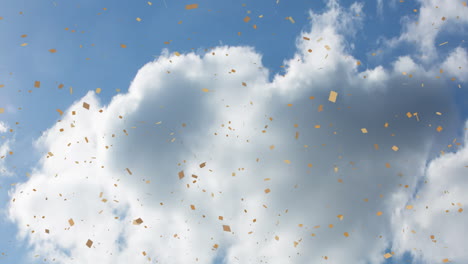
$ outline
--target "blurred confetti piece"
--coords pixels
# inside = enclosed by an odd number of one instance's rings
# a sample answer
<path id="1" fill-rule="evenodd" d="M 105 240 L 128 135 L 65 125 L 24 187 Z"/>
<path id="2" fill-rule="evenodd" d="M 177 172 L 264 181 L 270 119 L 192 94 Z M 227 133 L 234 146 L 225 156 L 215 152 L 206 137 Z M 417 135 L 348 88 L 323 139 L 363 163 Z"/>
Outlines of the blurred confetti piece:
<path id="1" fill-rule="evenodd" d="M 93 246 L 93 241 L 89 239 L 88 239 L 86 243 L 86 246 L 89 248 L 91 248 L 92 244 Z"/>
<path id="2" fill-rule="evenodd" d="M 441 46 L 446 44 L 448 44 L 448 42 L 444 42 L 438 45 Z"/>
<path id="3" fill-rule="evenodd" d="M 287 19 L 292 23 L 293 23 L 294 25 L 295 21 L 290 15 Z"/>
<path id="4" fill-rule="evenodd" d="M 177 56 L 178 56 L 182 55 L 178 52 L 175 52 L 173 53 Z"/>
<path id="5" fill-rule="evenodd" d="M 376 213 L 377 216 L 381 216 L 383 213 L 380 211 Z"/>
<path id="6" fill-rule="evenodd" d="M 55 53 L 58 51 L 55 49 L 49 49 L 49 52 L 51 53 Z"/>
<path id="7" fill-rule="evenodd" d="M 63 114 L 62 110 L 58 109 L 55 110 L 61 115 L 63 115 Z"/>
<path id="8" fill-rule="evenodd" d="M 397 151 L 400 149 L 396 146 L 392 146 L 392 150 L 396 152 Z"/>
<path id="9" fill-rule="evenodd" d="M 132 175 L 132 173 L 130 169 L 128 168 L 126 168 L 127 171 L 129 175 Z"/>
<path id="10" fill-rule="evenodd" d="M 139 225 L 143 223 L 143 220 L 140 218 L 133 220 L 133 225 Z"/>
<path id="11" fill-rule="evenodd" d="M 205 92 L 209 92 L 209 89 L 205 88 L 202 88 L 202 91 Z"/>
<path id="12" fill-rule="evenodd" d="M 409 210 L 413 209 L 413 205 L 408 205 L 407 204 L 406 209 Z"/>
<path id="13" fill-rule="evenodd" d="M 342 234 L 346 237 L 349 237 L 349 233 L 348 232 L 344 232 L 344 234 Z"/>
<path id="14" fill-rule="evenodd" d="M 361 128 L 361 132 L 364 134 L 368 133 L 367 129 L 365 128 Z"/>
<path id="15" fill-rule="evenodd" d="M 384 258 L 387 259 L 392 257 L 392 254 L 388 253 L 386 253 L 385 255 L 384 253 Z"/>
<path id="16" fill-rule="evenodd" d="M 0 114 L 2 114 L 6 111 L 5 110 L 4 108 L 0 108 Z"/>
<path id="17" fill-rule="evenodd" d="M 292 163 L 288 160 L 285 160 L 283 161 L 287 164 L 288 164 Z"/>
<path id="18" fill-rule="evenodd" d="M 178 174 L 179 179 L 180 179 L 184 178 L 185 174 L 184 176 L 184 171 L 180 171 Z"/>
<path id="19" fill-rule="evenodd" d="M 83 103 L 83 108 L 87 109 L 88 111 L 90 107 L 90 105 L 88 103 L 84 102 Z"/>
<path id="20" fill-rule="evenodd" d="M 122 48 L 126 48 L 127 46 L 124 44 L 120 44 L 121 49 Z"/>
<path id="21" fill-rule="evenodd" d="M 137 17 L 136 20 L 136 21 L 141 22 L 141 18 Z"/>
<path id="22" fill-rule="evenodd" d="M 198 8 L 198 4 L 189 4 L 191 5 L 186 5 L 185 8 L 187 10 L 194 9 Z"/>
<path id="23" fill-rule="evenodd" d="M 148 1 L 147 4 L 151 6 L 152 4 L 153 3 Z"/>
<path id="24" fill-rule="evenodd" d="M 329 95 L 329 99 L 327 99 L 331 102 L 335 103 L 338 95 L 338 93 L 334 91 L 331 91 Z"/>
<path id="25" fill-rule="evenodd" d="M 438 131 L 436 132 L 440 132 L 444 129 L 443 128 L 442 126 L 438 126 L 436 130 Z"/>
<path id="26" fill-rule="evenodd" d="M 95 92 L 98 94 L 101 93 L 101 88 L 96 88 Z"/>
<path id="27" fill-rule="evenodd" d="M 206 162 L 204 162 L 199 165 L 200 168 L 204 168 L 206 166 Z"/>
<path id="28" fill-rule="evenodd" d="M 40 88 L 40 81 L 35 81 L 34 86 L 36 88 Z"/>
<path id="29" fill-rule="evenodd" d="M 22 43 L 21 46 L 23 47 L 29 45 L 26 43 Z"/>
<path id="30" fill-rule="evenodd" d="M 246 23 L 248 23 L 250 21 L 250 17 L 248 16 L 247 16 L 242 20 Z"/>
<path id="31" fill-rule="evenodd" d="M 268 188 L 263 191 L 267 194 L 271 192 L 272 191 Z"/>
<path id="32" fill-rule="evenodd" d="M 72 226 L 74 225 L 74 221 L 71 217 L 68 221 L 69 225 Z"/>
<path id="33" fill-rule="evenodd" d="M 196 210 L 195 205 L 191 205 L 190 204 L 191 210 L 195 210 L 195 208 Z"/>
<path id="34" fill-rule="evenodd" d="M 223 231 L 227 232 L 231 232 L 230 226 L 228 225 L 223 225 Z"/>

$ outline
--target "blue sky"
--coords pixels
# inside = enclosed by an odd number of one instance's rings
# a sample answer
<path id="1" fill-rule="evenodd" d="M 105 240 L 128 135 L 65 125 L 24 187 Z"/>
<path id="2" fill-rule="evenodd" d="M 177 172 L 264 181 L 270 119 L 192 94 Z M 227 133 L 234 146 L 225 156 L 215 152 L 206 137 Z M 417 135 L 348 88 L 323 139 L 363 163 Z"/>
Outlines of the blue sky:
<path id="1" fill-rule="evenodd" d="M 29 243 L 27 239 L 17 238 L 19 225 L 8 218 L 8 208 L 17 184 L 27 182 L 32 170 L 41 171 L 40 159 L 48 152 L 34 146 L 34 142 L 47 130 L 54 126 L 61 117 L 56 109 L 64 111 L 87 95 L 89 91 L 101 88 L 102 92 L 97 95 L 101 106 L 109 105 L 116 94 L 126 94 L 132 81 L 143 66 L 168 52 L 206 54 L 205 49 L 221 46 L 251 46 L 261 57 L 261 62 L 268 71 L 268 80 L 274 82 L 276 74 L 284 74 L 288 71 L 283 65 L 297 53 L 300 36 L 314 26 L 309 11 L 319 15 L 328 11 L 327 1 L 277 1 L 273 0 L 245 1 L 199 1 L 196 9 L 186 10 L 184 6 L 197 2 L 177 1 L 133 1 L 19 1 L 0 1 L 0 36 L 0 85 L 0 106 L 6 110 L 0 117 L 1 121 L 14 131 L 4 133 L 2 141 L 10 140 L 9 149 L 15 153 L 6 157 L 4 163 L 9 175 L 0 176 L 0 206 L 3 210 L 0 219 L 0 251 L 6 253 L 0 256 L 0 263 L 43 263 L 42 258 L 31 259 L 30 255 L 39 244 Z M 380 7 L 378 1 L 365 1 L 359 14 L 353 13 L 352 5 L 356 2 L 341 0 L 338 5 L 352 16 L 359 16 L 362 20 L 349 26 L 349 30 L 338 30 L 344 39 L 343 50 L 361 62 L 356 74 L 361 74 L 380 66 L 390 71 L 400 57 L 408 56 L 429 75 L 435 65 L 441 64 L 458 48 L 466 51 L 467 22 L 459 22 L 449 13 L 447 17 L 454 20 L 439 33 L 434 40 L 437 53 L 436 58 L 424 59 L 418 43 L 398 40 L 406 31 L 406 26 L 419 20 L 421 3 L 417 1 L 383 1 Z M 449 74 L 436 84 L 446 88 L 445 95 L 451 99 L 448 109 L 453 109 L 451 122 L 447 121 L 447 135 L 431 140 L 432 150 L 424 163 L 428 163 L 440 154 L 438 146 L 446 146 L 455 136 L 461 143 L 464 133 L 464 123 L 468 116 L 468 95 L 466 83 L 462 80 L 450 81 L 457 73 Z M 414 261 L 409 253 L 389 259 L 384 263 L 427 263 L 420 259 Z M 461 11 L 468 17 L 468 12 L 461 1 L 455 1 Z M 216 263 L 231 263 L 218 256 Z M 330 84 L 336 82 L 336 76 L 328 76 Z M 35 81 L 40 81 L 40 88 L 34 88 Z M 391 102 L 387 113 L 394 113 Z M 249 23 L 243 21 L 246 16 L 250 17 Z M 344 81 L 340 85 L 353 87 Z M 413 194 L 419 192 L 418 188 L 413 190 Z M 456 152 L 454 148 L 445 152 Z M 287 17 L 293 17 L 293 24 Z"/>

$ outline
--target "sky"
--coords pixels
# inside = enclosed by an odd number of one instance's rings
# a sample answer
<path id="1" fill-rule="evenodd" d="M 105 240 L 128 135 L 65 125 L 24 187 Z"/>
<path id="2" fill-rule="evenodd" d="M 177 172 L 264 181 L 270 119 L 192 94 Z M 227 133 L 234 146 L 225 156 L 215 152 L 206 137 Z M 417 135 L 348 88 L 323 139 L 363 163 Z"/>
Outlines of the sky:
<path id="1" fill-rule="evenodd" d="M 279 0 L 235 1 L 48 1 L 2 0 L 0 8 L 0 263 L 251 263 L 356 263 L 360 264 L 397 263 L 468 263 L 468 217 L 466 212 L 468 180 L 468 6 L 464 0 L 287 1 Z"/>

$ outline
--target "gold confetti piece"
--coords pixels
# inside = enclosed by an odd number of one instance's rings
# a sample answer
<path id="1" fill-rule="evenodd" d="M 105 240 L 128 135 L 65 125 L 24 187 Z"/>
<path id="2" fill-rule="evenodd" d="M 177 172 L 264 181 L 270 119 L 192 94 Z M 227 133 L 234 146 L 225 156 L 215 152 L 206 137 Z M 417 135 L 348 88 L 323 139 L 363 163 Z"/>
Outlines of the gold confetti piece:
<path id="1" fill-rule="evenodd" d="M 271 190 L 268 188 L 263 191 L 267 194 L 270 193 Z"/>
<path id="2" fill-rule="evenodd" d="M 264 181 L 270 181 L 272 179 L 268 178 L 265 178 Z"/>
<path id="3" fill-rule="evenodd" d="M 459 213 L 463 212 L 463 209 L 461 208 L 460 207 L 458 211 Z"/>
<path id="4" fill-rule="evenodd" d="M 440 115 L 439 116 L 443 114 L 439 112 L 436 112 L 436 115 Z"/>
<path id="5" fill-rule="evenodd" d="M 279 238 L 276 234 L 275 239 L 277 241 L 279 241 Z"/>
<path id="6" fill-rule="evenodd" d="M 442 126 L 438 126 L 436 130 L 438 131 L 436 132 L 441 132 L 443 130 Z"/>
<path id="7" fill-rule="evenodd" d="M 54 156 L 53 153 L 49 152 L 48 153 L 49 156 Z"/>
<path id="8" fill-rule="evenodd" d="M 276 147 L 273 145 L 272 144 L 269 148 L 271 149 L 269 150 L 272 150 Z"/>
<path id="9" fill-rule="evenodd" d="M 358 66 L 362 64 L 360 63 L 362 62 L 358 61 L 356 63 Z"/>
<path id="10" fill-rule="evenodd" d="M 143 223 L 143 220 L 140 218 L 133 220 L 133 225 L 139 225 Z"/>
<path id="11" fill-rule="evenodd" d="M 175 52 L 173 53 L 177 56 L 178 56 L 182 55 L 178 52 Z"/>
<path id="12" fill-rule="evenodd" d="M 412 117 L 412 113 L 408 112 L 407 111 L 406 115 L 409 119 L 410 118 Z"/>
<path id="13" fill-rule="evenodd" d="M 365 128 L 361 128 L 361 132 L 364 134 L 368 133 L 367 129 Z"/>
<path id="14" fill-rule="evenodd" d="M 40 81 L 35 81 L 34 86 L 36 88 L 40 88 Z"/>
<path id="15" fill-rule="evenodd" d="M 334 91 L 330 91 L 329 98 L 328 100 L 331 102 L 335 103 L 338 95 L 338 93 Z"/>
<path id="16" fill-rule="evenodd" d="M 90 105 L 88 103 L 84 102 L 83 103 L 83 108 L 87 109 L 88 111 L 90 107 Z"/>
<path id="17" fill-rule="evenodd" d="M 328 50 L 331 50 L 331 48 L 327 45 L 323 46 Z"/>
<path id="18" fill-rule="evenodd" d="M 61 115 L 63 115 L 63 114 L 62 110 L 58 109 L 55 110 Z"/>
<path id="19" fill-rule="evenodd" d="M 380 211 L 376 213 L 377 216 L 381 216 L 383 213 Z"/>
<path id="20" fill-rule="evenodd" d="M 52 53 L 56 53 L 57 50 L 55 49 L 49 49 L 49 52 Z"/>
<path id="21" fill-rule="evenodd" d="M 132 176 L 132 173 L 129 168 L 126 168 L 126 169 L 130 176 L 131 174 Z"/>
<path id="22" fill-rule="evenodd" d="M 250 17 L 248 16 L 247 16 L 242 20 L 246 23 L 248 23 L 250 21 Z"/>
<path id="23" fill-rule="evenodd" d="M 288 164 L 292 163 L 288 160 L 285 160 L 283 161 L 287 164 Z"/>
<path id="24" fill-rule="evenodd" d="M 147 1 L 148 5 L 150 5 L 151 7 L 152 4 L 153 3 L 148 1 L 148 3 Z"/>
<path id="25" fill-rule="evenodd" d="M 93 241 L 89 239 L 88 239 L 86 243 L 86 246 L 88 246 L 88 248 L 91 248 L 92 244 L 93 246 Z"/>
<path id="26" fill-rule="evenodd" d="M 407 205 L 406 208 L 408 210 L 412 210 L 413 209 L 413 205 Z"/>
<path id="27" fill-rule="evenodd" d="M 180 171 L 178 174 L 179 179 L 180 179 L 184 178 L 185 174 L 184 176 L 184 171 Z"/>
<path id="28" fill-rule="evenodd" d="M 96 88 L 95 92 L 98 94 L 102 93 L 101 92 L 101 88 Z"/>
<path id="29" fill-rule="evenodd" d="M 74 226 L 75 223 L 74 222 L 72 218 L 71 217 L 68 221 L 68 222 L 70 226 Z"/>
<path id="30" fill-rule="evenodd" d="M 462 5 L 466 7 L 467 6 L 467 2 L 462 2 Z"/>
<path id="31" fill-rule="evenodd" d="M 387 259 L 392 257 L 392 254 L 388 253 L 386 253 L 385 255 L 384 253 L 384 258 Z"/>
<path id="32" fill-rule="evenodd" d="M 69 87 L 69 90 L 70 94 L 73 94 L 73 87 Z"/>
<path id="33" fill-rule="evenodd" d="M 318 112 L 324 111 L 323 110 L 323 105 L 319 105 L 318 108 Z"/>
<path id="34" fill-rule="evenodd" d="M 122 48 L 126 48 L 127 46 L 124 44 L 120 44 L 121 49 Z"/>
<path id="35" fill-rule="evenodd" d="M 341 220 L 343 220 L 344 216 L 340 214 L 341 215 L 337 215 L 337 219 L 338 218 Z"/>
<path id="36" fill-rule="evenodd" d="M 310 38 L 306 37 L 303 37 L 304 40 L 306 40 L 310 41 Z"/>
<path id="37" fill-rule="evenodd" d="M 392 146 L 392 150 L 396 152 L 397 151 L 400 149 L 396 146 Z"/>
<path id="38" fill-rule="evenodd" d="M 379 149 L 379 145 L 378 144 L 374 144 L 374 147 L 377 151 Z"/>
<path id="39" fill-rule="evenodd" d="M 344 232 L 344 234 L 342 234 L 346 237 L 350 237 L 349 236 L 348 232 Z"/>
<path id="40" fill-rule="evenodd" d="M 441 46 L 449 43 L 447 42 L 445 42 L 438 45 Z"/>
<path id="41" fill-rule="evenodd" d="M 5 110 L 4 108 L 0 108 L 0 114 L 2 114 L 6 111 Z"/>
<path id="42" fill-rule="evenodd" d="M 223 231 L 230 232 L 231 232 L 230 226 L 228 225 L 223 225 Z"/>
<path id="43" fill-rule="evenodd" d="M 294 19 L 290 16 L 289 18 L 288 16 L 288 20 L 292 23 L 294 24 L 295 23 Z"/>
<path id="44" fill-rule="evenodd" d="M 49 234 L 50 233 L 49 229 L 45 229 L 45 233 Z"/>
<path id="45" fill-rule="evenodd" d="M 138 18 L 137 16 L 136 21 L 141 22 L 141 18 L 139 16 Z"/>
<path id="46" fill-rule="evenodd" d="M 191 210 L 195 210 L 195 206 L 194 205 L 190 205 Z"/>
<path id="47" fill-rule="evenodd" d="M 186 5 L 185 8 L 187 10 L 194 9 L 198 8 L 198 4 L 189 4 L 191 5 Z"/>
<path id="48" fill-rule="evenodd" d="M 209 89 L 205 88 L 202 88 L 202 91 L 205 92 L 209 92 Z"/>
<path id="49" fill-rule="evenodd" d="M 390 168 L 392 166 L 388 163 L 385 164 L 386 168 Z"/>
<path id="50" fill-rule="evenodd" d="M 21 46 L 23 47 L 29 45 L 26 43 L 22 43 Z"/>
<path id="51" fill-rule="evenodd" d="M 213 247 L 213 248 L 217 249 L 219 247 L 218 244 L 214 244 Z"/>
<path id="52" fill-rule="evenodd" d="M 65 86 L 63 84 L 59 84 L 58 88 L 61 89 Z"/>

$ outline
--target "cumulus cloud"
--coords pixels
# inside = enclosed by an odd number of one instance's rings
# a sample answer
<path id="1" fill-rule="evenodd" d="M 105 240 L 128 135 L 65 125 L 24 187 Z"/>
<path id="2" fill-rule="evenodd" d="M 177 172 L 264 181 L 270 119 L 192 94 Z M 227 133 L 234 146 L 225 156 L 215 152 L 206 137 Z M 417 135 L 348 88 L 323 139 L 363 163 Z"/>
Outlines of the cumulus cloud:
<path id="1" fill-rule="evenodd" d="M 468 254 L 463 245 L 468 244 L 467 236 L 468 232 L 466 224 L 468 220 L 466 213 L 466 206 L 468 202 L 468 196 L 465 190 L 468 186 L 466 178 L 468 167 L 468 134 L 465 130 L 464 138 L 456 140 L 451 144 L 452 148 L 458 148 L 457 152 L 444 154 L 434 160 L 428 165 L 423 185 L 418 190 L 414 198 L 406 201 L 401 201 L 412 208 L 408 210 L 403 209 L 397 211 L 394 218 L 397 237 L 395 241 L 395 247 L 400 251 L 410 251 L 415 257 L 428 263 L 440 263 L 444 260 L 456 263 L 464 263 L 468 258 Z"/>
<path id="2" fill-rule="evenodd" d="M 297 38 L 297 53 L 285 63 L 286 75 L 277 75 L 269 82 L 269 71 L 263 67 L 261 55 L 250 47 L 217 47 L 202 55 L 191 53 L 178 56 L 165 53 L 139 70 L 127 93 L 115 96 L 108 105 L 102 105 L 94 92 L 90 92 L 65 111 L 62 120 L 45 132 L 37 141 L 37 148 L 43 155 L 28 181 L 18 185 L 12 193 L 8 216 L 19 226 L 19 239 L 27 239 L 35 253 L 59 263 L 146 263 L 150 260 L 159 263 L 212 263 L 216 260 L 225 263 L 247 263 L 265 261 L 272 263 L 313 263 L 326 259 L 338 263 L 380 263 L 394 238 L 392 217 L 402 204 L 394 202 L 394 196 L 404 190 L 405 198 L 410 197 L 424 173 L 434 142 L 448 140 L 456 131 L 458 119 L 451 96 L 444 88 L 445 82 L 433 78 L 433 71 L 425 70 L 408 57 L 398 58 L 390 68 L 379 67 L 362 70 L 347 48 L 344 31 L 349 26 L 359 27 L 360 19 L 354 13 L 360 5 L 345 10 L 333 1 L 323 14 L 311 13 L 312 27 Z M 332 91 L 337 93 L 336 103 L 328 100 Z"/>

